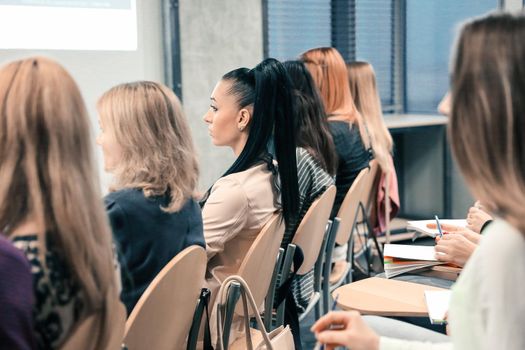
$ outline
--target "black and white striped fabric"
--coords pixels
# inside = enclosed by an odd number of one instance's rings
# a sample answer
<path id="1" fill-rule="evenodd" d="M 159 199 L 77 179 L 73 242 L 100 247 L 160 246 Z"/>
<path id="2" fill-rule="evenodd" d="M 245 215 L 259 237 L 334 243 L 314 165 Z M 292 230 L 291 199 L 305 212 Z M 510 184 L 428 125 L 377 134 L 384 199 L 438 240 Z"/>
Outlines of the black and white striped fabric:
<path id="1" fill-rule="evenodd" d="M 334 184 L 334 180 L 321 166 L 318 161 L 314 158 L 304 148 L 297 148 L 296 153 L 297 160 L 300 206 L 300 213 L 297 221 L 294 225 L 290 225 L 286 229 L 281 247 L 285 248 L 291 242 L 296 231 L 302 219 L 314 201 L 330 186 Z M 292 290 L 299 314 L 304 312 L 308 304 L 313 292 L 313 270 L 302 276 L 296 276 L 292 283 Z"/>

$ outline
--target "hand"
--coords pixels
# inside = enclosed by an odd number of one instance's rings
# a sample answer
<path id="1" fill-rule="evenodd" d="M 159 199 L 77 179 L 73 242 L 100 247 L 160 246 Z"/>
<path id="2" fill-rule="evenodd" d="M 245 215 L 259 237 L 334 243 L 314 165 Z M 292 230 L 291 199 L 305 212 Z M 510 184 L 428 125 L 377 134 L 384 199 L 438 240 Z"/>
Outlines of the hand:
<path id="1" fill-rule="evenodd" d="M 343 346 L 355 350 L 379 350 L 379 336 L 371 329 L 367 325 L 359 313 L 355 311 L 333 311 L 322 317 L 312 326 L 311 331 L 314 332 L 317 339 L 320 343 L 325 344 L 327 350 L 332 350 L 339 346 Z M 329 326 L 341 326 L 336 330 L 331 330 Z"/>
<path id="2" fill-rule="evenodd" d="M 447 224 L 441 224 L 442 230 L 444 234 L 459 234 L 463 236 L 473 243 L 477 245 L 480 243 L 481 235 L 467 228 L 459 226 Z M 431 229 L 437 229 L 437 224 L 433 223 L 430 223 L 425 226 Z M 436 236 L 436 243 L 438 240 L 440 236 Z"/>
<path id="3" fill-rule="evenodd" d="M 460 234 L 455 233 L 445 235 L 440 239 L 438 239 L 435 247 L 436 253 L 436 258 L 440 261 L 454 264 L 463 267 L 478 245 L 472 242 L 464 236 Z"/>
<path id="4" fill-rule="evenodd" d="M 471 229 L 477 233 L 480 233 L 481 229 L 486 221 L 494 219 L 490 215 L 482 209 L 478 207 L 474 206 L 475 207 L 470 207 L 466 218 L 467 222 L 467 228 Z"/>

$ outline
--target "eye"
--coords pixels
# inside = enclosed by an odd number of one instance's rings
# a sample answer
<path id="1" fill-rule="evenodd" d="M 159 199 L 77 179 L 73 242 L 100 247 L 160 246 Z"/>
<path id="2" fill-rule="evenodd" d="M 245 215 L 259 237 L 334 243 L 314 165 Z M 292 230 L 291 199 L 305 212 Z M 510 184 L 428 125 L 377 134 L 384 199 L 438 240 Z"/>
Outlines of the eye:
<path id="1" fill-rule="evenodd" d="M 218 108 L 213 105 L 210 105 L 210 108 L 215 112 L 217 112 L 218 109 L 216 109 Z"/>

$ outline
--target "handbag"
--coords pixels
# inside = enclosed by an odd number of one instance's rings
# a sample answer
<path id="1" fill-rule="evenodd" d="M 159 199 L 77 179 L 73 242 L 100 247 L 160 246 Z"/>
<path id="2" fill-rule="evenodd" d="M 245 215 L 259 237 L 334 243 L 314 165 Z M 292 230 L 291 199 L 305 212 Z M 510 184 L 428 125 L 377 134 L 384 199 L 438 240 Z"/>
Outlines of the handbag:
<path id="1" fill-rule="evenodd" d="M 235 282 L 239 284 L 241 288 L 241 297 L 243 304 L 243 316 L 245 328 L 245 332 L 246 350 L 294 350 L 294 343 L 292 334 L 289 326 L 284 327 L 282 326 L 275 329 L 271 332 L 267 332 L 259 312 L 255 312 L 255 318 L 258 330 L 250 329 L 249 324 L 250 317 L 248 303 L 253 310 L 258 310 L 253 296 L 247 284 L 241 276 L 233 275 L 226 278 L 221 285 L 218 295 L 218 307 L 227 304 L 228 292 L 229 287 Z M 216 350 L 227 350 L 229 344 L 223 345 L 224 324 L 222 312 L 217 312 L 217 326 L 218 340 Z M 259 333 L 263 337 L 253 345 L 252 335 Z"/>

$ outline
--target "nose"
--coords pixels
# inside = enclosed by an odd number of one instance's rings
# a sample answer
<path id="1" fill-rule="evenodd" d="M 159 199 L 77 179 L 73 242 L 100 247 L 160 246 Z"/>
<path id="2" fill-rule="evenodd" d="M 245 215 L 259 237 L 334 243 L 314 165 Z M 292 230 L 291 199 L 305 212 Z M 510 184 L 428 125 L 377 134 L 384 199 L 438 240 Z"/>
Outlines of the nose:
<path id="1" fill-rule="evenodd" d="M 206 124 L 211 124 L 212 120 L 212 114 L 210 110 L 208 110 L 205 114 L 203 118 L 204 122 L 208 123 Z"/>

